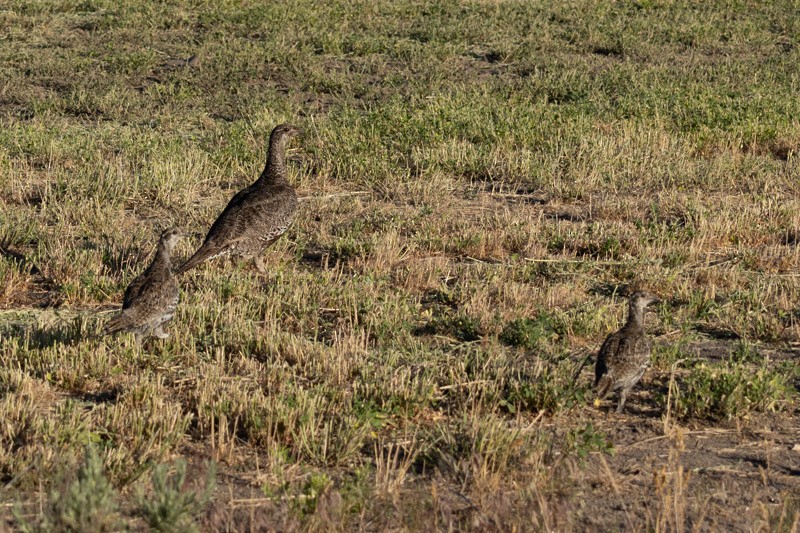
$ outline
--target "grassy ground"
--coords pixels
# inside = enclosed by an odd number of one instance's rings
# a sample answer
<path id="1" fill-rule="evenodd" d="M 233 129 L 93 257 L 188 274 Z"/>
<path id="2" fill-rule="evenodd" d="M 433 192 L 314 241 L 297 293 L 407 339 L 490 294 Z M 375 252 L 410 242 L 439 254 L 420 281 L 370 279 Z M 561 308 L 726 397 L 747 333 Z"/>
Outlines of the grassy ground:
<path id="1" fill-rule="evenodd" d="M 12 0 L 0 7 L 0 334 L 0 496 L 5 527 L 57 528 L 257 529 L 675 530 L 702 528 L 797 531 L 799 525 L 798 341 L 800 337 L 799 22 L 793 3 L 625 1 L 607 2 L 440 1 L 350 2 L 26 2 Z M 291 180 L 304 198 L 296 225 L 265 256 L 271 274 L 260 277 L 250 265 L 215 260 L 186 275 L 171 338 L 136 349 L 131 337 L 96 338 L 129 282 L 144 266 L 160 231 L 169 224 L 202 234 L 233 193 L 255 179 L 263 165 L 269 130 L 285 120 L 306 128 L 291 154 Z M 653 364 L 623 415 L 592 407 L 592 353 L 624 317 L 624 294 L 641 285 L 666 300 L 647 321 L 656 343 Z M 183 258 L 199 243 L 196 239 L 179 247 Z M 197 66 L 176 65 L 194 53 Z"/>

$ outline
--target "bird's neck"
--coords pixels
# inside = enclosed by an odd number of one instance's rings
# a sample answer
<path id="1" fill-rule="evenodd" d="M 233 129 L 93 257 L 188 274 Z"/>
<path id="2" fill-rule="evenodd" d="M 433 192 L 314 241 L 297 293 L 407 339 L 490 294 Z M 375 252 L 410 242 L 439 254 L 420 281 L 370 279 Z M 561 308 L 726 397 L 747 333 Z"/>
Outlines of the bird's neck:
<path id="1" fill-rule="evenodd" d="M 633 305 L 630 305 L 626 325 L 627 328 L 639 328 L 643 327 L 644 321 L 644 309 L 641 307 Z"/>
<path id="2" fill-rule="evenodd" d="M 261 183 L 277 183 L 286 181 L 285 146 L 285 141 L 282 137 L 271 142 L 268 153 L 266 165 L 258 181 Z"/>
<path id="3" fill-rule="evenodd" d="M 166 243 L 160 242 L 158 245 L 155 256 L 152 263 L 151 268 L 162 268 L 171 269 L 171 256 L 172 250 L 170 246 Z"/>

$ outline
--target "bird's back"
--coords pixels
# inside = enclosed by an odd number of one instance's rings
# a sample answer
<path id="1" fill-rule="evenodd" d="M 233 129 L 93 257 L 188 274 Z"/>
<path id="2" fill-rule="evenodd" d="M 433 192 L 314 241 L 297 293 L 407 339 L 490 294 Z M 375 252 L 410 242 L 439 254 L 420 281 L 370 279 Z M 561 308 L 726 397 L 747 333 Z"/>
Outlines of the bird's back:
<path id="1" fill-rule="evenodd" d="M 294 190 L 289 184 L 279 183 L 272 186 L 261 186 L 254 184 L 236 194 L 210 228 L 204 242 L 191 258 L 178 269 L 177 273 L 182 273 L 211 258 L 230 253 L 241 255 L 252 255 L 259 252 L 287 230 L 293 221 L 298 201 Z"/>
<path id="2" fill-rule="evenodd" d="M 282 234 L 288 227 L 293 219 L 297 204 L 297 197 L 293 188 L 287 184 L 281 184 L 274 187 L 264 188 L 253 187 L 240 197 L 234 197 L 210 230 L 206 241 L 225 243 L 252 239 L 265 241 L 270 240 L 277 234 Z"/>
<path id="3" fill-rule="evenodd" d="M 126 289 L 123 299 L 122 312 L 108 322 L 104 329 L 105 333 L 109 334 L 127 330 L 147 329 L 153 324 L 159 323 L 171 319 L 177 307 L 179 292 L 177 281 L 171 273 L 169 262 L 165 263 L 157 254 L 146 270 L 136 277 Z"/>
<path id="4" fill-rule="evenodd" d="M 636 382 L 649 363 L 650 342 L 643 328 L 633 327 L 625 327 L 620 330 L 608 336 L 602 346 L 598 354 L 595 370 L 595 386 L 599 387 L 603 384 L 605 389 L 621 387 L 625 386 L 632 381 Z"/>

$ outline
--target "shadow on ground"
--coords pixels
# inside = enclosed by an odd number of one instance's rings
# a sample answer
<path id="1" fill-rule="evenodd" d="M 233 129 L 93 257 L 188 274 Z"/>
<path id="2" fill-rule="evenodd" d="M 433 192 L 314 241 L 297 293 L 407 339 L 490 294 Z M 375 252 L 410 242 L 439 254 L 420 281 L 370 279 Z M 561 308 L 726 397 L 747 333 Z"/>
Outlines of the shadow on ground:
<path id="1" fill-rule="evenodd" d="M 15 310 L 5 311 L 0 314 L 0 336 L 13 339 L 29 348 L 38 349 L 44 349 L 59 344 L 72 345 L 93 336 L 94 326 L 97 320 L 93 314 L 87 313 L 83 314 L 63 313 L 50 309 L 41 310 Z"/>

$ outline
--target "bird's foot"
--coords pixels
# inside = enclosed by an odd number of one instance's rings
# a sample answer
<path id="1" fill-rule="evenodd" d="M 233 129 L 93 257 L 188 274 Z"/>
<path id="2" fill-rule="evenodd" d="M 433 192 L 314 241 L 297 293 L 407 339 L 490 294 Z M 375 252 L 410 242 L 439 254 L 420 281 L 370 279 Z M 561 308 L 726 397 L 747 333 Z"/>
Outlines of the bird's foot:
<path id="1" fill-rule="evenodd" d="M 265 265 L 264 264 L 262 259 L 258 256 L 253 256 L 253 261 L 256 268 L 260 274 L 265 275 L 267 274 L 267 270 Z"/>

